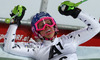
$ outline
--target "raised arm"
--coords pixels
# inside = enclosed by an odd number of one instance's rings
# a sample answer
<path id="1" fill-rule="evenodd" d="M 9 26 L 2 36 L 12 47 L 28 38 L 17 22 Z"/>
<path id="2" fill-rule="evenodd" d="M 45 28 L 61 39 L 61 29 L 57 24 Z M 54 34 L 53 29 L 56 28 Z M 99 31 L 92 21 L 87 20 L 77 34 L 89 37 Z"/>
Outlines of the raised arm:
<path id="1" fill-rule="evenodd" d="M 78 18 L 82 21 L 88 26 L 84 28 L 74 32 L 75 34 L 73 35 L 77 38 L 73 39 L 79 44 L 81 44 L 89 40 L 94 37 L 94 36 L 100 32 L 100 25 L 97 19 L 92 17 L 87 14 L 83 12 L 80 12 L 80 13 L 77 18 Z M 78 37 L 78 35 L 79 35 L 79 36 Z"/>
<path id="2" fill-rule="evenodd" d="M 13 22 L 11 22 L 5 37 L 4 44 L 4 48 L 3 46 L 4 51 L 15 55 L 23 56 L 30 57 L 34 58 L 34 57 L 36 53 L 35 48 L 37 46 L 33 45 L 32 45 L 28 43 L 19 42 L 21 43 L 15 43 L 16 31 L 17 29 L 20 25 L 20 20 L 23 18 L 25 11 L 24 7 L 25 8 L 23 5 L 22 7 L 18 5 L 18 6 L 17 5 L 14 9 L 16 10 L 13 10 L 14 12 L 12 12 L 11 16 L 13 16 L 17 13 L 13 13 L 15 12 L 19 10 L 18 8 L 19 8 L 19 7 L 23 9 L 22 11 L 22 15 L 21 16 L 17 16 L 15 17 Z M 32 47 L 27 47 L 27 46 L 31 46 Z"/>
<path id="3" fill-rule="evenodd" d="M 74 6 L 74 5 L 69 6 L 68 3 L 70 3 L 70 2 L 67 2 L 67 4 L 66 4 L 66 1 L 61 4 L 59 7 L 59 11 L 62 15 L 65 15 L 65 16 L 71 15 L 73 18 L 78 18 L 86 24 L 88 26 L 79 30 L 78 30 L 71 33 L 70 34 L 66 35 L 67 38 L 69 38 L 70 37 L 70 39 L 76 44 L 78 45 L 83 43 L 89 40 L 96 35 L 98 33 L 100 32 L 100 25 L 99 22 L 98 23 L 96 19 L 88 15 L 88 14 L 84 13 L 81 11 L 82 10 Z M 73 4 L 72 2 L 71 4 Z M 67 10 L 69 8 L 69 10 Z M 70 7 L 70 8 L 69 7 Z"/>

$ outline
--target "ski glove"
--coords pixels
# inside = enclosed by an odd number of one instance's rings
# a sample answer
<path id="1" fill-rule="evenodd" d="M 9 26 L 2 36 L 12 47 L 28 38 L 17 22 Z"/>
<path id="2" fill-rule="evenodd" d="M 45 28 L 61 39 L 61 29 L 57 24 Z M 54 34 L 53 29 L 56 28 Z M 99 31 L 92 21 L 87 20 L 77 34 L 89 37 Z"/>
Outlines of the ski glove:
<path id="1" fill-rule="evenodd" d="M 11 24 L 17 24 L 19 27 L 21 23 L 20 21 L 21 21 L 24 15 L 25 14 L 26 8 L 23 6 L 22 5 L 18 5 L 14 7 L 14 9 L 12 10 L 12 13 L 10 14 L 11 17 L 15 16 L 13 19 L 14 20 L 14 22 L 12 22 Z M 15 15 L 16 15 L 16 16 Z"/>
<path id="2" fill-rule="evenodd" d="M 60 6 L 58 8 L 59 13 L 63 15 L 67 16 L 71 15 L 73 18 L 77 18 L 78 15 L 81 11 L 82 10 L 76 7 L 80 4 L 78 3 L 76 4 L 69 1 L 65 1 L 63 2 L 62 2 Z"/>

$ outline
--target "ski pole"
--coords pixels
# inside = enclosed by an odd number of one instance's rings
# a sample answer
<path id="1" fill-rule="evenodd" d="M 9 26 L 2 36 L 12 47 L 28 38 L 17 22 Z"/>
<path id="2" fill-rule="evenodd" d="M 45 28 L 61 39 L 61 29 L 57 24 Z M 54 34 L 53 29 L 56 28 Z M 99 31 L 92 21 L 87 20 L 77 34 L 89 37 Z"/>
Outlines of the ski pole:
<path id="1" fill-rule="evenodd" d="M 82 0 L 84 1 L 81 1 L 75 4 L 75 8 L 76 7 L 83 3 L 84 2 L 88 1 L 86 0 Z"/>
<path id="2" fill-rule="evenodd" d="M 11 17 L 12 18 L 7 18 L 5 19 L 5 23 L 9 24 L 10 23 L 15 21 L 12 19 L 19 15 L 19 11 L 18 13 Z"/>
<path id="3" fill-rule="evenodd" d="M 65 4 L 69 6 L 68 9 L 68 10 L 72 10 L 76 7 L 77 7 L 84 2 L 88 1 L 86 0 L 85 0 L 75 3 L 68 1 L 61 3 L 64 4 Z"/>
<path id="4" fill-rule="evenodd" d="M 25 7 L 21 5 L 17 5 L 17 7 L 16 5 L 12 11 L 13 14 L 16 14 L 10 18 L 6 18 L 5 21 L 5 23 L 9 23 L 8 24 L 12 22 L 14 22 L 14 20 L 13 19 L 17 16 L 21 17 L 20 16 L 22 15 L 22 11 L 27 9 Z"/>

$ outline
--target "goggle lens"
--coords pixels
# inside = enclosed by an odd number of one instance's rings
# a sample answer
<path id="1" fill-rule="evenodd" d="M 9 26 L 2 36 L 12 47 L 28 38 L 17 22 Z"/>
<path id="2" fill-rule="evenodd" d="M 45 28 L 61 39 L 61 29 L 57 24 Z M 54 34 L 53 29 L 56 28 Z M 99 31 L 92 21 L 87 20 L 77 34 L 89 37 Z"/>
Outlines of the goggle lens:
<path id="1" fill-rule="evenodd" d="M 52 27 L 56 24 L 53 18 L 49 17 L 44 17 L 46 18 L 42 18 L 38 21 L 37 22 L 36 24 L 35 22 L 36 30 L 38 31 L 45 30 L 43 29 L 47 26 Z"/>

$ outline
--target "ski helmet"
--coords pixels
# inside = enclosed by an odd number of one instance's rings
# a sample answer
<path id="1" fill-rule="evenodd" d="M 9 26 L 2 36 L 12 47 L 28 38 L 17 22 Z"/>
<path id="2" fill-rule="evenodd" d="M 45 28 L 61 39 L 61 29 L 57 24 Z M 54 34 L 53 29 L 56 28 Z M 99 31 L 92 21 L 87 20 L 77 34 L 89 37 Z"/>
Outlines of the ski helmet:
<path id="1" fill-rule="evenodd" d="M 41 12 L 39 13 L 38 13 L 32 17 L 31 25 L 32 27 L 32 31 L 36 37 L 41 38 L 43 38 L 38 32 L 36 24 L 39 20 L 46 18 L 51 18 L 52 20 L 55 24 L 53 25 L 54 27 L 55 32 L 57 33 L 58 29 L 55 21 L 50 15 L 49 13 L 45 12 Z"/>

